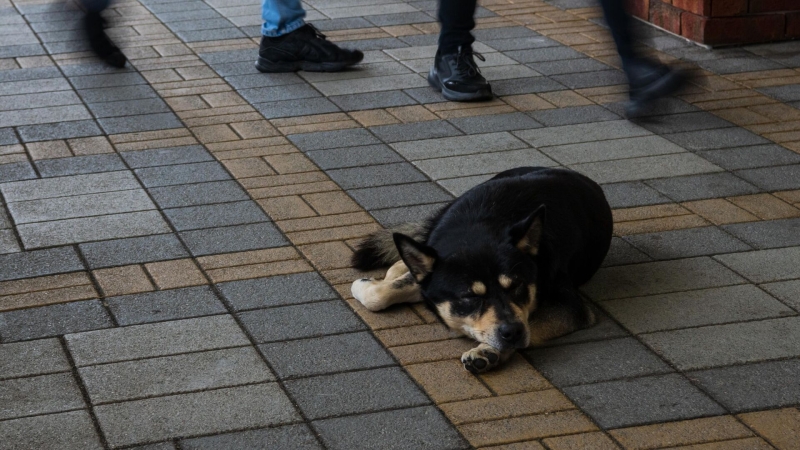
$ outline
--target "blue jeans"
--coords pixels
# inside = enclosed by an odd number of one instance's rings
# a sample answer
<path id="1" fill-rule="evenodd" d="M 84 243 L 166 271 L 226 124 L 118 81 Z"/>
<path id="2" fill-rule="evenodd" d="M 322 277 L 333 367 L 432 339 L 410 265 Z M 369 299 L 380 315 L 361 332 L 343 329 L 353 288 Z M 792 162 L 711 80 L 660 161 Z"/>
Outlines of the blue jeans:
<path id="1" fill-rule="evenodd" d="M 262 0 L 262 15 L 263 23 L 261 32 L 263 36 L 274 37 L 280 36 L 291 32 L 301 27 L 305 24 L 304 18 L 306 13 L 301 4 L 301 0 Z"/>
<path id="2" fill-rule="evenodd" d="M 86 11 L 90 13 L 97 13 L 101 12 L 109 6 L 111 0 L 81 0 L 81 2 Z"/>

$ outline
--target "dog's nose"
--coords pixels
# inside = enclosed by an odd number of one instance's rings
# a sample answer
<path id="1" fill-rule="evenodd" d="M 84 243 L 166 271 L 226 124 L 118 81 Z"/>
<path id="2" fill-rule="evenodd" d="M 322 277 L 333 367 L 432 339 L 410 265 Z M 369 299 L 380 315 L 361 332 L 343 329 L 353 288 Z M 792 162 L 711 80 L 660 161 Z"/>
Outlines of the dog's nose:
<path id="1" fill-rule="evenodd" d="M 524 331 L 524 327 L 518 323 L 511 324 L 504 324 L 499 327 L 499 333 L 501 338 L 505 341 L 509 343 L 516 343 L 522 336 Z"/>

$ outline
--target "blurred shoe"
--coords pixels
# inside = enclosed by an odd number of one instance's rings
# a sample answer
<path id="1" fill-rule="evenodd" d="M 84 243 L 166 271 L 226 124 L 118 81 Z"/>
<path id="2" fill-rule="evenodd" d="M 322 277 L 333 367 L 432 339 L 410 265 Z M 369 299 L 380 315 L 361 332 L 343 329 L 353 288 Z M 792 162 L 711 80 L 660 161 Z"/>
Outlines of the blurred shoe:
<path id="1" fill-rule="evenodd" d="M 262 36 L 256 68 L 262 72 L 292 72 L 300 70 L 315 72 L 333 72 L 342 70 L 361 61 L 364 55 L 361 51 L 342 48 L 327 40 L 325 36 L 309 23 L 285 35 L 277 37 Z"/>
<path id="2" fill-rule="evenodd" d="M 105 20 L 101 17 L 100 13 L 90 13 L 85 14 L 84 21 L 84 28 L 91 47 L 95 54 L 109 65 L 120 68 L 125 66 L 127 59 L 121 51 L 109 38 L 105 32 Z"/>
<path id="3" fill-rule="evenodd" d="M 481 74 L 479 69 L 475 62 L 474 57 L 485 62 L 485 58 L 479 53 L 475 52 L 469 47 L 459 47 L 455 53 L 443 54 L 437 51 L 434 63 L 428 75 L 428 81 L 431 86 L 441 92 L 446 100 L 459 102 L 488 100 L 492 98 L 491 86 Z"/>
<path id="4" fill-rule="evenodd" d="M 626 107 L 626 115 L 630 118 L 634 118 L 646 112 L 654 100 L 671 95 L 683 88 L 688 81 L 688 76 L 684 72 L 673 69 L 666 65 L 643 59 L 629 65 L 626 73 L 629 79 L 630 91 L 629 95 L 630 100 Z"/>

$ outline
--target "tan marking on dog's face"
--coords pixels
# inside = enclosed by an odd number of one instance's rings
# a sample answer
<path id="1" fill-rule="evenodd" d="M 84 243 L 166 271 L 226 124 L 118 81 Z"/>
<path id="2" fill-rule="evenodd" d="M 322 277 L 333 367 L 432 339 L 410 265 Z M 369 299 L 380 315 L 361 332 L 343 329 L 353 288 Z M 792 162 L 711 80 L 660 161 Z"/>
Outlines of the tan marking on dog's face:
<path id="1" fill-rule="evenodd" d="M 512 285 L 513 281 L 509 276 L 503 274 L 499 276 L 498 281 L 502 288 L 507 289 Z"/>
<path id="2" fill-rule="evenodd" d="M 537 288 L 535 284 L 529 284 L 528 287 L 529 308 L 529 312 L 534 312 L 537 308 Z"/>
<path id="3" fill-rule="evenodd" d="M 479 295 L 485 295 L 487 290 L 485 285 L 483 282 L 479 281 L 475 281 L 471 286 L 471 290 L 474 294 Z"/>

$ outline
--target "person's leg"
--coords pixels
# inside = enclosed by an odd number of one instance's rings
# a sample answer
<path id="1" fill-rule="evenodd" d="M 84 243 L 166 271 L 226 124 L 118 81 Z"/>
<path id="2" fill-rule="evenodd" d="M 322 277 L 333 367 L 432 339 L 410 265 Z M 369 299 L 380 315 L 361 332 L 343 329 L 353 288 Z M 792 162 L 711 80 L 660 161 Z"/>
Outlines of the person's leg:
<path id="1" fill-rule="evenodd" d="M 483 60 L 481 55 L 473 53 L 471 45 L 475 39 L 471 32 L 475 25 L 474 16 L 477 0 L 440 0 L 438 16 L 441 26 L 438 48 L 433 65 L 428 76 L 428 81 L 430 85 L 442 93 L 445 98 L 452 101 L 466 101 L 487 100 L 492 98 L 491 87 L 481 74 L 474 60 L 474 55 Z"/>
<path id="2" fill-rule="evenodd" d="M 81 0 L 81 4 L 87 13 L 99 13 L 106 9 L 110 5 L 110 0 Z"/>
<path id="3" fill-rule="evenodd" d="M 327 40 L 325 36 L 312 26 L 304 21 L 305 13 L 300 0 L 262 0 L 262 36 L 256 68 L 262 72 L 291 72 L 299 70 L 314 71 L 338 71 L 360 62 L 363 58 L 363 53 L 357 50 L 343 49 Z"/>
<path id="4" fill-rule="evenodd" d="M 111 0 L 81 0 L 81 3 L 86 12 L 84 19 L 84 30 L 93 52 L 107 63 L 115 67 L 124 67 L 127 59 L 117 46 L 110 40 L 105 32 L 105 22 L 100 13 L 109 6 Z"/>

